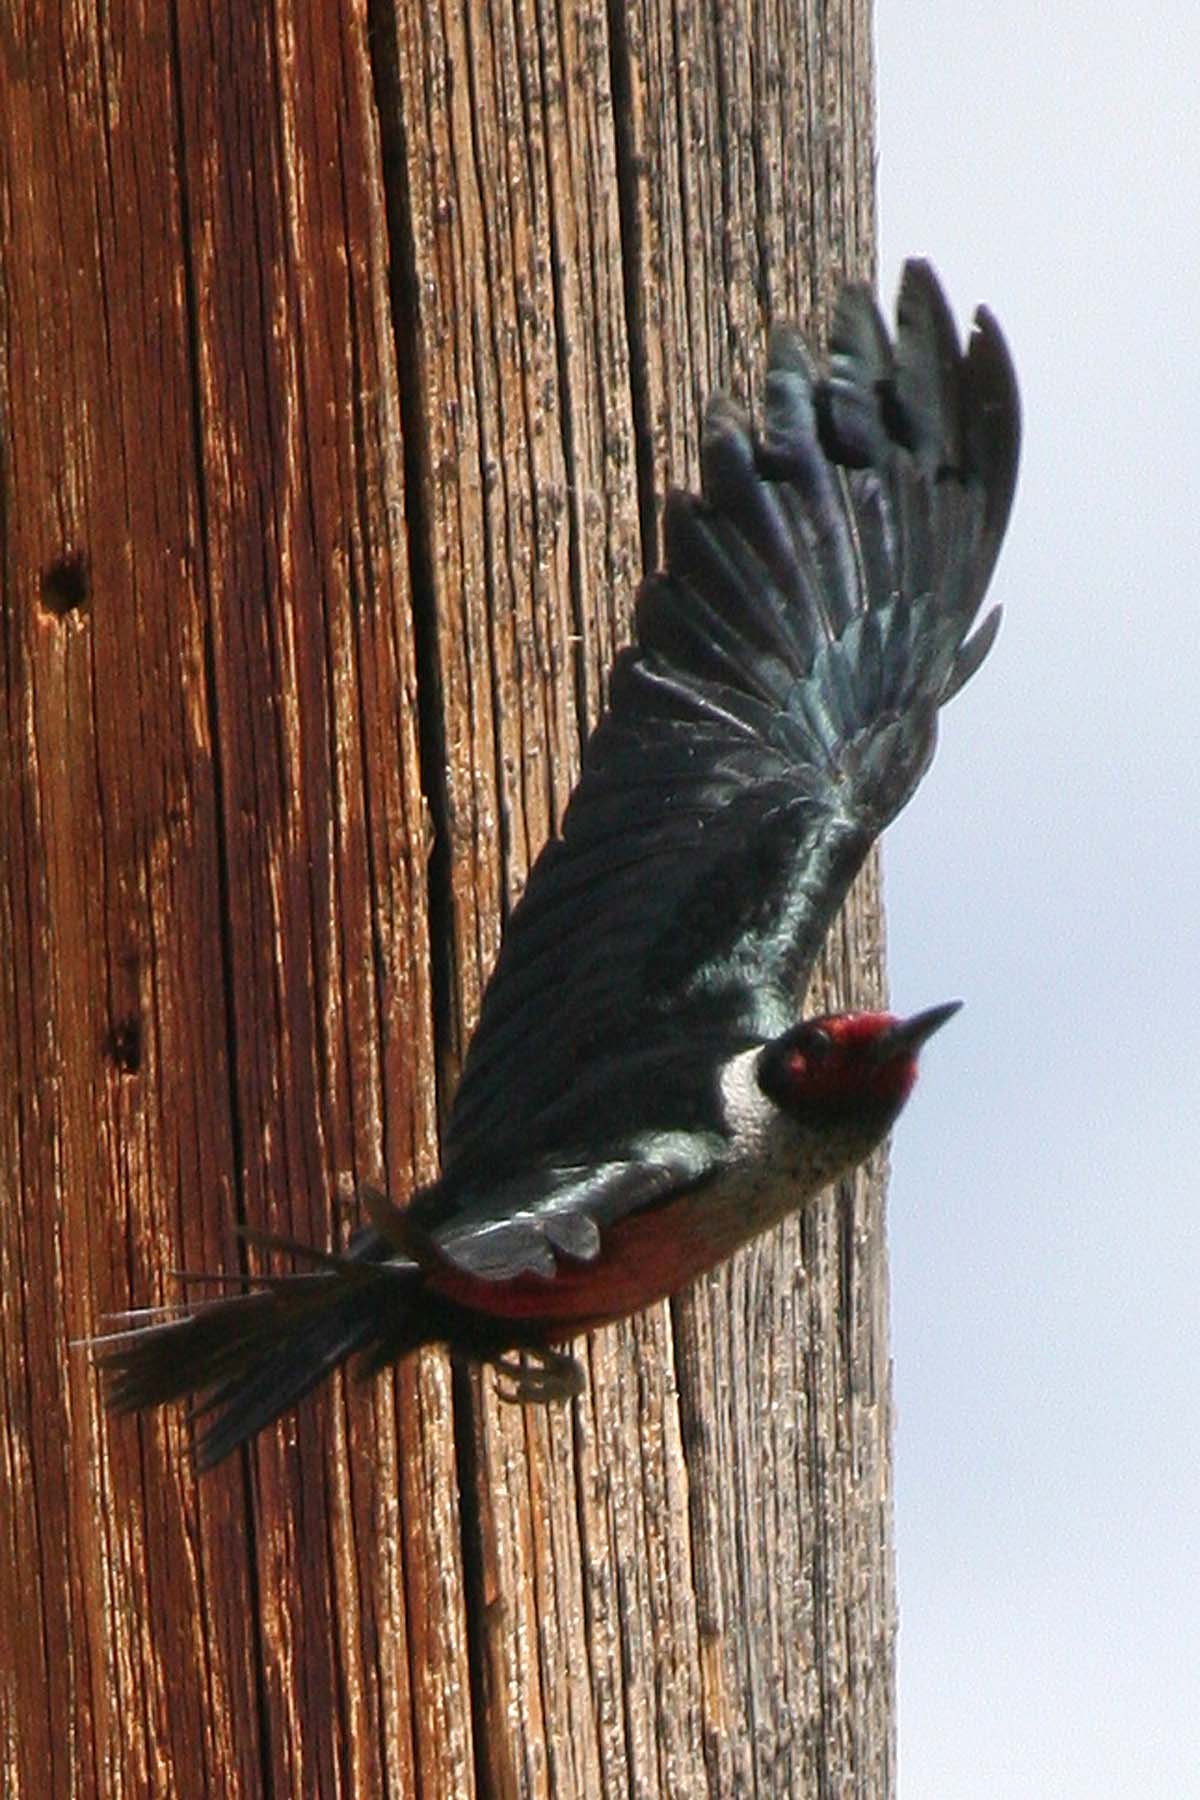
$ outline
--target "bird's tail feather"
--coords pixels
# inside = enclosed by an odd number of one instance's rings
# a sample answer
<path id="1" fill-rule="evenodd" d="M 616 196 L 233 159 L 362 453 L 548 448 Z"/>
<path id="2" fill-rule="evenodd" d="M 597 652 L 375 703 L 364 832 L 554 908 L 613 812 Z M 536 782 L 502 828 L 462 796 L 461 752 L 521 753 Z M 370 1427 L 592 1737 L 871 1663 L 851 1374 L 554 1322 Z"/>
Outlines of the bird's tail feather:
<path id="1" fill-rule="evenodd" d="M 298 1245 L 274 1243 L 321 1265 L 313 1270 L 289 1275 L 257 1277 L 254 1290 L 197 1304 L 161 1309 L 149 1323 L 134 1323 L 92 1341 L 92 1355 L 105 1377 L 109 1405 L 118 1412 L 134 1412 L 192 1396 L 194 1416 L 207 1418 L 196 1444 L 200 1468 L 211 1467 L 296 1403 L 353 1353 L 367 1351 L 374 1368 L 427 1340 L 429 1333 L 421 1301 L 423 1274 L 415 1263 L 380 1256 L 377 1234 L 366 1232 L 346 1256 L 332 1256 Z"/>

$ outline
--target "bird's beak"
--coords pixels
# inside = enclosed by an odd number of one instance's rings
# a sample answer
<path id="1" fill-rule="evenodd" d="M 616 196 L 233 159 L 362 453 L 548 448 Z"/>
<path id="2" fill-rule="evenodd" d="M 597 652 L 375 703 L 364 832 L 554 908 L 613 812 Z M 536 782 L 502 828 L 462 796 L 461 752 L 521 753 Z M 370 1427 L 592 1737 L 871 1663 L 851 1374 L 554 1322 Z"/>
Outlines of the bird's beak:
<path id="1" fill-rule="evenodd" d="M 936 1006 L 900 1021 L 881 1039 L 880 1048 L 889 1059 L 898 1053 L 916 1054 L 928 1039 L 962 1008 L 963 1002 L 957 1000 Z"/>

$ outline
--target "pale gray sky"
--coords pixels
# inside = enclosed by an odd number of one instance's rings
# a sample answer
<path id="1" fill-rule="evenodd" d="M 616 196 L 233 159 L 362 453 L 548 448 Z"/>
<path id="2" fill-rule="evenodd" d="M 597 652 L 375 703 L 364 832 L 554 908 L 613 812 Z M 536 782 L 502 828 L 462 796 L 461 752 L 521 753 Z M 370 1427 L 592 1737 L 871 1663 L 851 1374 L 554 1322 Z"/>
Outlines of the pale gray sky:
<path id="1" fill-rule="evenodd" d="M 885 850 L 892 996 L 904 1010 L 962 996 L 968 1008 L 927 1052 L 923 1084 L 897 1135 L 890 1214 L 898 1434 L 897 1505 L 900 1570 L 901 1800 L 1173 1800 L 1200 1792 L 1200 1451 L 1197 1446 L 1200 1267 L 1195 1164 L 1200 1125 L 1200 725 L 1200 215 L 1200 13 L 1193 0 L 1131 13 L 1110 5 L 877 0 L 881 281 L 890 303 L 905 254 L 931 256 L 965 325 L 977 300 L 990 303 L 1008 334 L 1022 385 L 1026 441 L 1016 509 L 994 588 L 1007 617 L 991 662 L 945 716 L 939 761 Z"/>

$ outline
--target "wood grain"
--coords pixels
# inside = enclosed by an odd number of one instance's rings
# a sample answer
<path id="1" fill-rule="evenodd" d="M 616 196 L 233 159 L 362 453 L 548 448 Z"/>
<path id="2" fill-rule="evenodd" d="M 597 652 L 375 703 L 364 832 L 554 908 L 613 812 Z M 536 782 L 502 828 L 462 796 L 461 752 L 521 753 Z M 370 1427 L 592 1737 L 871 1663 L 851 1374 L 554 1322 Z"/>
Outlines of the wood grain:
<path id="1" fill-rule="evenodd" d="M 343 7 L 22 3 L 0 23 L 0 831 L 0 1044 L 13 1075 L 0 1119 L 0 1617 L 0 1765 L 5 1795 L 885 1795 L 893 1782 L 890 1414 L 881 1171 L 830 1198 L 685 1298 L 583 1344 L 589 1391 L 572 1411 L 513 1413 L 480 1377 L 431 1352 L 366 1390 L 340 1381 L 200 1484 L 182 1414 L 108 1422 L 78 1340 L 111 1312 L 174 1298 L 173 1269 L 234 1264 L 240 1222 L 322 1243 L 347 1232 L 353 1181 L 382 1178 L 397 1196 L 436 1171 L 436 1138 L 507 911 L 566 801 L 670 483 L 695 481 L 700 406 L 715 381 L 753 397 L 773 318 L 822 319 L 839 276 L 871 271 L 873 135 L 867 0 L 636 4 L 350 0 Z M 873 872 L 852 899 L 819 984 L 824 997 L 880 993 L 880 934 Z"/>

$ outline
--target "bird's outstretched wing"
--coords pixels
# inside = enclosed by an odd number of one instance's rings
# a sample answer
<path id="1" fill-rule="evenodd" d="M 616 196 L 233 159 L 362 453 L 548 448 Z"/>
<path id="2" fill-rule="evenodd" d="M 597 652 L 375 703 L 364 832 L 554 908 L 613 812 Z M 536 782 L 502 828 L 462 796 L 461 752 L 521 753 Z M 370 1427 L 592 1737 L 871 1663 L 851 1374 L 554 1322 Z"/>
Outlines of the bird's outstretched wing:
<path id="1" fill-rule="evenodd" d="M 760 435 L 726 397 L 709 404 L 702 444 L 703 498 L 672 493 L 664 510 L 665 568 L 642 585 L 633 644 L 614 664 L 608 711 L 589 741 L 560 835 L 541 854 L 510 920 L 448 1125 L 445 1164 L 448 1178 L 563 1158 L 576 1146 L 635 1140 L 640 1133 L 691 1127 L 695 1083 L 741 1045 L 791 1026 L 824 936 L 873 839 L 908 800 L 933 754 L 938 709 L 978 669 L 996 634 L 995 611 L 971 634 L 1005 529 L 1015 482 L 1020 420 L 1014 375 L 996 322 L 981 309 L 964 352 L 938 282 L 924 262 L 904 269 L 894 344 L 866 287 L 847 286 L 836 305 L 827 372 L 819 372 L 795 329 L 772 335 Z"/>

